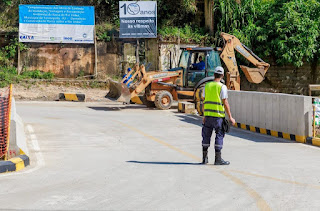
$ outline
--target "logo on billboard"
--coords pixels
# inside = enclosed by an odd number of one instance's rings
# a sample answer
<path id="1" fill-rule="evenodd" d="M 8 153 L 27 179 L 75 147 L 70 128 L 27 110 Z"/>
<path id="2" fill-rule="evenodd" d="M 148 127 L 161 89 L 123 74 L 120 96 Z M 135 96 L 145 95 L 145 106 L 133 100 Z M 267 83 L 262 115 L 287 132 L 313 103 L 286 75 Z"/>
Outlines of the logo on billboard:
<path id="1" fill-rule="evenodd" d="M 71 41 L 72 41 L 72 37 L 64 37 L 64 40 Z"/>
<path id="2" fill-rule="evenodd" d="M 55 37 L 50 37 L 50 40 L 53 41 L 55 40 Z"/>
<path id="3" fill-rule="evenodd" d="M 140 11 L 140 7 L 139 5 L 135 3 L 131 3 L 130 5 L 129 3 L 127 10 L 129 14 L 133 15 L 137 15 Z"/>
<path id="4" fill-rule="evenodd" d="M 87 34 L 85 32 L 83 35 L 83 38 L 87 38 Z"/>
<path id="5" fill-rule="evenodd" d="M 34 40 L 34 36 L 20 36 L 20 39 L 23 40 Z"/>

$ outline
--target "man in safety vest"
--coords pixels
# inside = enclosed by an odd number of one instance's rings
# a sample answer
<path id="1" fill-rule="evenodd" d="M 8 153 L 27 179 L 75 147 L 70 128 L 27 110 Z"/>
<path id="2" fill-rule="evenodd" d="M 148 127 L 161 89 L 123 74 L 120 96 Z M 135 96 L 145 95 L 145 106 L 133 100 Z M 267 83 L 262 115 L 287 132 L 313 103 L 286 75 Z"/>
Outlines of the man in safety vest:
<path id="1" fill-rule="evenodd" d="M 202 164 L 208 164 L 208 148 L 210 147 L 210 143 L 213 130 L 214 128 L 216 133 L 215 144 L 215 165 L 229 165 L 231 162 L 225 161 L 221 158 L 221 150 L 223 146 L 223 139 L 225 135 L 225 132 L 222 127 L 223 121 L 225 117 L 225 112 L 228 114 L 230 122 L 234 125 L 235 121 L 232 117 L 229 104 L 227 98 L 228 98 L 227 87 L 220 82 L 224 75 L 224 70 L 221 66 L 215 67 L 214 77 L 215 77 L 214 81 L 207 83 L 203 92 L 203 97 L 205 97 L 204 106 L 204 113 L 202 133 L 203 141 L 202 139 L 203 155 L 203 159 Z"/>

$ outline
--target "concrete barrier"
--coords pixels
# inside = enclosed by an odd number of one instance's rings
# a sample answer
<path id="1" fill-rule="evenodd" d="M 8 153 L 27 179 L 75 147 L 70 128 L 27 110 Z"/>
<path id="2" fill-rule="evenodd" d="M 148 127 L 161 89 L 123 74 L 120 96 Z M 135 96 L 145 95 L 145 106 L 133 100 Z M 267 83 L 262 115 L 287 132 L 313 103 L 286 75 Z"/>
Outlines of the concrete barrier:
<path id="1" fill-rule="evenodd" d="M 191 114 L 195 113 L 195 104 L 193 103 L 181 101 L 179 101 L 178 104 L 178 112 L 189 114 Z"/>
<path id="2" fill-rule="evenodd" d="M 267 134 L 285 138 L 305 143 L 306 141 L 306 137 L 312 136 L 312 98 L 308 96 L 293 95 L 276 93 L 253 92 L 243 91 L 228 91 L 230 105 L 232 114 L 241 128 L 257 132 L 261 132 Z"/>
<path id="3" fill-rule="evenodd" d="M 79 94 L 71 93 L 59 93 L 59 100 L 66 101 L 84 102 L 85 102 L 85 94 L 83 94 L 77 93 Z"/>
<path id="4" fill-rule="evenodd" d="M 0 173 L 3 173 L 13 171 L 18 171 L 24 168 L 30 164 L 30 161 L 28 155 L 29 154 L 27 146 L 26 139 L 23 122 L 19 115 L 16 112 L 15 98 L 12 98 L 11 107 L 11 111 L 10 134 L 10 142 L 8 152 L 8 156 L 9 160 L 7 161 L 0 161 Z"/>
<path id="5" fill-rule="evenodd" d="M 17 114 L 16 109 L 15 99 L 13 98 L 12 97 L 11 110 L 11 114 L 10 133 L 10 142 L 8 154 L 9 154 L 9 158 L 12 157 L 22 154 L 29 154 L 26 142 L 26 138 L 24 128 L 24 124 L 20 116 Z"/>

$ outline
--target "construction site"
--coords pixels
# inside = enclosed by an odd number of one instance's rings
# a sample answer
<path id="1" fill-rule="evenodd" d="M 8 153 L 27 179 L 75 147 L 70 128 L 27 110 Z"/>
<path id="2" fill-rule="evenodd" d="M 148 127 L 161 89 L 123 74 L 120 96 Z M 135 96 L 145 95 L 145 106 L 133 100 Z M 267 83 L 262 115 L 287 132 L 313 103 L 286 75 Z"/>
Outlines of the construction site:
<path id="1" fill-rule="evenodd" d="M 9 0 L 1 3 L 0 44 L 0 210 L 319 210 L 320 184 L 320 172 L 317 161 L 320 154 L 320 73 L 318 52 L 320 48 L 320 2 L 312 0 L 301 1 L 203 0 L 119 1 Z"/>

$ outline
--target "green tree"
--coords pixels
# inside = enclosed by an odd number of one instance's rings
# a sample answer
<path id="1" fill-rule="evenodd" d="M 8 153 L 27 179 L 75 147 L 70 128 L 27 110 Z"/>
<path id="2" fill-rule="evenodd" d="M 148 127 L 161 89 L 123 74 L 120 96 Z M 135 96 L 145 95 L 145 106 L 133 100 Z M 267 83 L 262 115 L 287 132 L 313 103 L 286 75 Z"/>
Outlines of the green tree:
<path id="1" fill-rule="evenodd" d="M 262 0 L 242 0 L 240 4 L 232 0 L 219 0 L 215 8 L 216 30 L 216 37 L 222 31 L 235 35 L 245 44 L 252 48 L 257 54 L 266 57 L 271 57 L 275 58 L 278 64 L 292 64 L 298 67 L 302 65 L 304 61 L 317 62 L 319 57 L 319 47 L 320 34 L 319 30 L 320 22 L 320 2 L 316 0 L 276 0 L 272 1 Z M 221 44 L 221 40 L 217 40 L 217 44 Z"/>
<path id="2" fill-rule="evenodd" d="M 275 55 L 277 59 L 277 63 L 283 64 L 287 63 L 291 63 L 298 67 L 303 65 L 304 60 L 311 62 L 319 53 L 319 47 L 320 35 L 319 31 L 320 17 L 320 3 L 316 0 L 297 0 L 295 1 L 280 1 L 272 5 L 269 15 L 269 19 L 266 25 L 268 32 L 268 47 Z"/>

